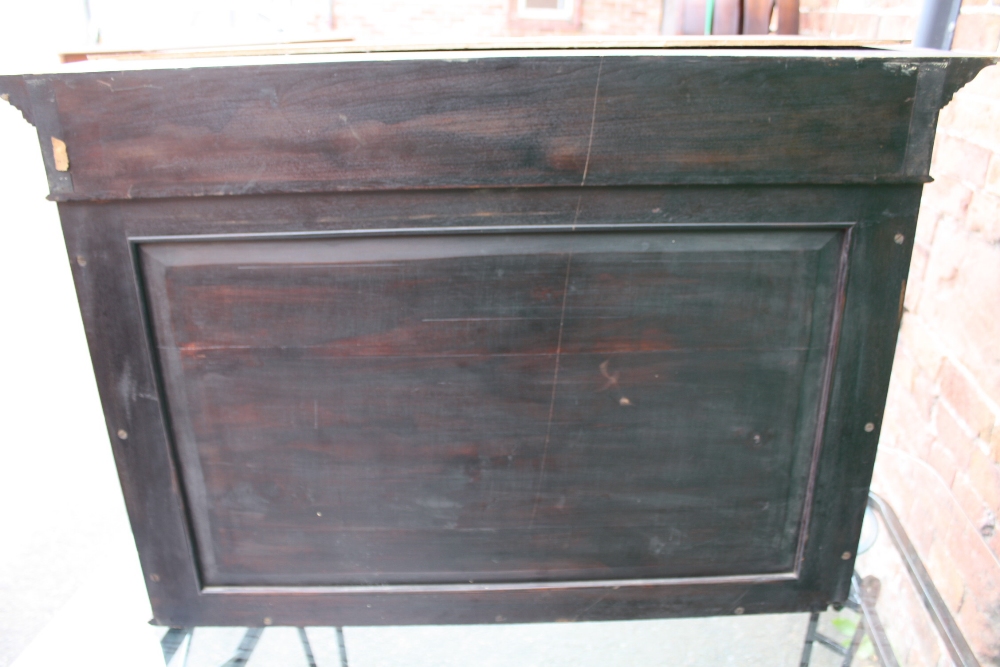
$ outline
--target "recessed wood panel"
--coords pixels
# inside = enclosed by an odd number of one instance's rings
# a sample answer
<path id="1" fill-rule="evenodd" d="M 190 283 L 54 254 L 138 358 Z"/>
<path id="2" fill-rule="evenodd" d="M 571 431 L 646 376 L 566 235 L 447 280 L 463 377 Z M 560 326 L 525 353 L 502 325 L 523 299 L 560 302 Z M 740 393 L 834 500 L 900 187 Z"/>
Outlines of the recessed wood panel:
<path id="1" fill-rule="evenodd" d="M 718 576 L 791 572 L 795 567 L 837 297 L 843 230 L 762 230 L 748 231 L 680 231 L 188 241 L 140 244 L 145 294 L 202 576 L 206 585 L 304 585 L 511 582 Z"/>

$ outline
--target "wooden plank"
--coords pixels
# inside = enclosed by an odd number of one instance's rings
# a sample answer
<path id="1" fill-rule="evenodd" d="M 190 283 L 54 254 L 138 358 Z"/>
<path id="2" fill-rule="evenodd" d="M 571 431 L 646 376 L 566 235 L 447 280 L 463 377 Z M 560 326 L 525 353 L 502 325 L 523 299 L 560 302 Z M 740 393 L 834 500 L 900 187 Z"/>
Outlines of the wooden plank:
<path id="1" fill-rule="evenodd" d="M 41 79 L 52 90 L 58 109 L 59 127 L 72 167 L 54 198 L 65 200 L 399 188 L 772 182 L 871 182 L 923 180 L 903 167 L 917 76 L 915 67 L 890 67 L 880 59 L 747 57 L 701 58 L 662 55 L 646 57 L 563 57 L 520 59 L 501 57 L 454 61 L 428 60 L 251 67 L 235 78 L 228 67 L 58 75 Z M 863 103 L 868 111 L 861 117 L 851 112 Z"/>

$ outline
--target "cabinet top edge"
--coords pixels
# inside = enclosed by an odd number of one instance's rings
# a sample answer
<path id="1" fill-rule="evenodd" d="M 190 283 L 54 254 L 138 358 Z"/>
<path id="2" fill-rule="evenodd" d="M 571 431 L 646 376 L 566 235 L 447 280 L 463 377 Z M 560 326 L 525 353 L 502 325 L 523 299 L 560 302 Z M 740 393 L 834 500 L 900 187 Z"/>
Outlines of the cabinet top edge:
<path id="1" fill-rule="evenodd" d="M 998 57 L 979 53 L 921 49 L 899 42 L 790 38 L 746 37 L 724 39 L 699 37 L 694 39 L 672 38 L 667 39 L 542 41 L 509 40 L 485 43 L 445 44 L 369 44 L 358 42 L 328 42 L 267 45 L 250 48 L 211 47 L 187 49 L 85 51 L 62 54 L 63 64 L 37 71 L 0 71 L 8 75 L 64 75 L 118 71 L 171 70 L 228 67 L 247 67 L 405 61 L 460 61 L 490 59 L 531 58 L 641 57 L 713 59 L 899 60 L 917 63 L 929 61 L 977 60 L 984 66 L 998 61 Z"/>

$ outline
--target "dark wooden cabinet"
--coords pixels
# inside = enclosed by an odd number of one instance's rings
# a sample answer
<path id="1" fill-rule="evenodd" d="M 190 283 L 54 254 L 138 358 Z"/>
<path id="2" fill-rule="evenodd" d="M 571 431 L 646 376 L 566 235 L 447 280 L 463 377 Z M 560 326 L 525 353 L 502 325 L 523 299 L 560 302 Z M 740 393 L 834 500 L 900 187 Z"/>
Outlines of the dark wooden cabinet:
<path id="1" fill-rule="evenodd" d="M 114 451 L 157 622 L 174 625 L 469 623 L 617 619 L 818 609 L 845 600 L 877 444 L 922 184 L 926 181 L 937 112 L 989 59 L 865 49 L 736 48 L 349 54 L 291 60 L 153 63 L 140 67 L 0 78 L 0 89 L 38 128 L 53 198 L 58 202 Z"/>

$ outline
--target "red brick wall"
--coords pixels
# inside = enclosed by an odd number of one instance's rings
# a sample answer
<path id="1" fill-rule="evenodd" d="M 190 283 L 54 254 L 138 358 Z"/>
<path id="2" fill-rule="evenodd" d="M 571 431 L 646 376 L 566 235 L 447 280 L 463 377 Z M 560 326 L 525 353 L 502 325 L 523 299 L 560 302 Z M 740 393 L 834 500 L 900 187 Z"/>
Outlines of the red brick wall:
<path id="1" fill-rule="evenodd" d="M 924 189 L 902 323 L 873 487 L 894 506 L 970 644 L 984 665 L 1000 665 L 1000 533 L 996 521 L 1000 510 L 1000 67 L 991 67 L 961 91 L 941 114 L 931 173 L 935 180 Z M 820 35 L 911 39 L 921 2 L 912 0 L 802 0 L 802 33 Z M 907 590 L 906 577 L 884 587 L 883 606 L 891 639 L 904 665 L 935 665 L 942 656 L 932 633 L 913 631 L 923 613 Z M 1000 2 L 983 0 L 964 0 L 952 48 L 996 53 L 1000 39 Z"/>
<path id="2" fill-rule="evenodd" d="M 582 15 L 582 33 L 587 34 L 622 35 L 659 35 L 663 0 L 583 0 Z"/>
<path id="3" fill-rule="evenodd" d="M 359 39 L 381 39 L 407 41 L 461 41 L 506 36 L 509 0 L 477 0 L 473 3 L 466 0 L 336 0 L 333 6 L 335 27 L 338 31 Z"/>
<path id="4" fill-rule="evenodd" d="M 869 39 L 892 39 L 907 40 L 912 39 L 923 0 L 800 0 L 800 33 L 804 35 L 838 37 L 853 37 Z"/>
<path id="5" fill-rule="evenodd" d="M 654 35 L 659 33 L 663 0 L 578 0 L 578 16 L 571 22 L 542 21 L 529 19 L 518 20 L 514 11 L 516 0 L 415 0 L 335 0 L 334 5 L 334 24 L 337 30 L 360 39 L 384 39 L 408 41 L 446 41 L 450 42 L 543 33 L 570 32 L 577 34 Z"/>

